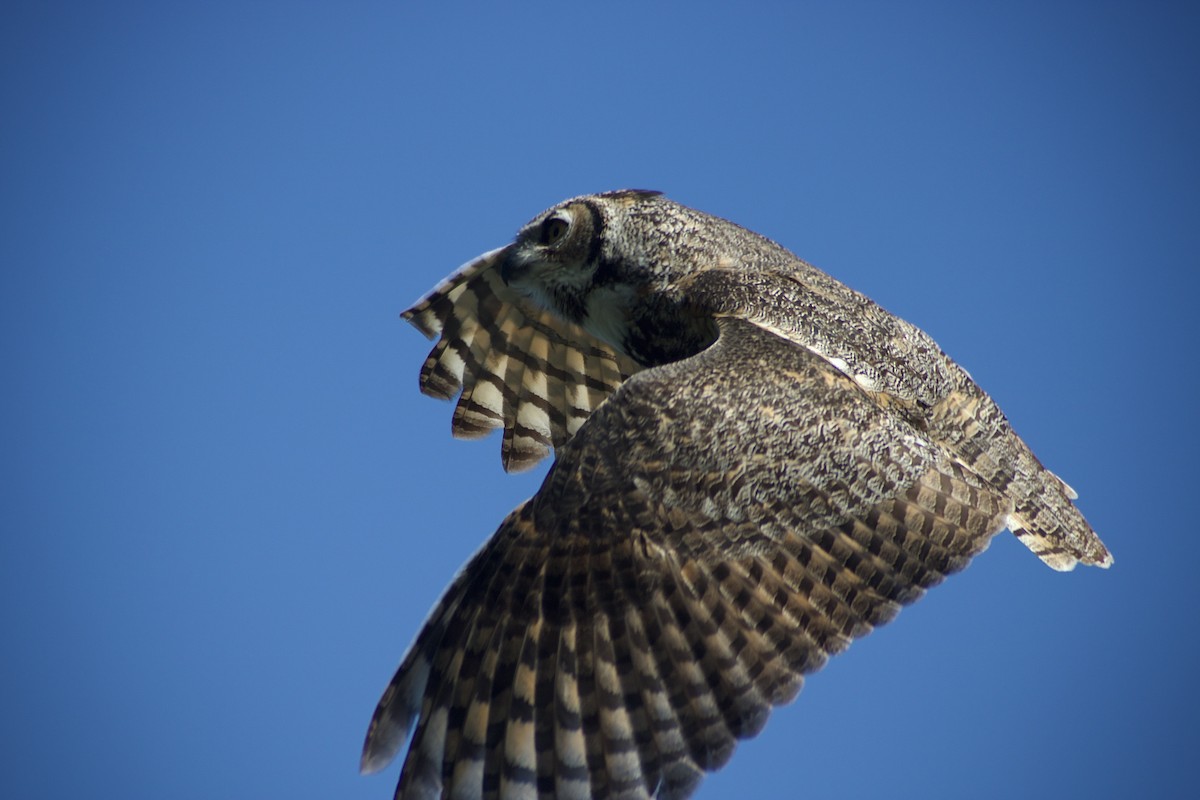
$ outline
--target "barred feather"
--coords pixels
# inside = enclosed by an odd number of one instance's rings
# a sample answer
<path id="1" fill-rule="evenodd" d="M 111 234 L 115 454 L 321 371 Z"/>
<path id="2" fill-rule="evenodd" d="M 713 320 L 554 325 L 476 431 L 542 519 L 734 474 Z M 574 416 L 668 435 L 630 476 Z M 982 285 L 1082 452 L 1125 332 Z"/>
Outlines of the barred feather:
<path id="1" fill-rule="evenodd" d="M 440 337 L 424 364 L 419 378 L 422 392 L 440 399 L 450 399 L 461 392 L 452 420 L 452 434 L 461 438 L 476 438 L 503 427 L 502 462 L 507 471 L 527 469 L 567 441 L 596 407 L 639 367 L 632 359 L 620 354 L 578 326 L 565 321 L 508 288 L 496 267 L 508 248 L 500 248 L 467 263 L 402 315 L 429 338 Z"/>
<path id="2" fill-rule="evenodd" d="M 983 550 L 1011 511 L 1011 504 L 957 462 L 912 446 L 846 377 L 828 374 L 828 364 L 760 330 L 726 324 L 721 343 L 685 366 L 642 373 L 565 447 L 539 495 L 516 510 L 452 585 L 386 691 L 366 743 L 364 765 L 374 768 L 395 749 L 395 735 L 419 715 L 397 793 L 399 798 L 685 798 L 704 775 L 728 761 L 738 740 L 758 734 L 773 708 L 794 698 L 806 676 Z M 717 441 L 770 422 L 755 413 L 780 394 L 824 395 L 812 413 L 856 421 L 843 438 L 826 440 L 818 452 L 799 442 L 776 441 L 741 479 L 764 488 L 761 502 L 733 510 L 712 487 L 727 451 L 682 437 L 669 426 L 628 424 L 644 403 L 669 395 L 668 412 L 709 426 Z M 822 463 L 861 448 L 860 436 L 877 431 L 887 446 L 856 462 L 860 480 L 845 484 Z M 770 515 L 780 533 L 742 546 L 747 534 L 730 515 Z M 776 364 L 788 377 L 778 382 L 739 362 L 749 342 L 764 364 Z M 785 461 L 802 467 L 790 477 L 773 466 Z M 630 489 L 629 474 L 644 475 L 643 488 Z M 710 389 L 725 399 L 714 409 Z"/>

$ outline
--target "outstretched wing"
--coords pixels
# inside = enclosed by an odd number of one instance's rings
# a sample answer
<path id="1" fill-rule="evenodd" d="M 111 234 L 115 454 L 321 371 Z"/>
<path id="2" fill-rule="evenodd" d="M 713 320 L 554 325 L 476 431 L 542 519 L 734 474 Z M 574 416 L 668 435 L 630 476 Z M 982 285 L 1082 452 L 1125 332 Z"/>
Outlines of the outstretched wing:
<path id="1" fill-rule="evenodd" d="M 367 736 L 362 767 L 369 772 L 386 765 L 413 732 L 396 797 L 680 798 L 689 796 L 704 774 L 728 760 L 737 740 L 758 733 L 773 706 L 792 700 L 806 675 L 984 550 L 1013 505 L 903 421 L 887 414 L 849 379 L 820 357 L 743 320 L 721 319 L 719 341 L 693 358 L 635 374 L 600 408 L 565 446 L 536 496 L 513 512 L 448 589 L 383 695 Z"/>
<path id="2" fill-rule="evenodd" d="M 505 471 L 527 469 L 572 437 L 589 414 L 628 377 L 639 369 L 637 364 L 580 328 L 533 304 L 530 300 L 510 290 L 496 268 L 508 248 L 501 248 L 485 254 L 461 267 L 402 315 L 429 338 L 440 337 L 421 369 L 420 386 L 423 393 L 446 400 L 461 392 L 451 423 L 454 436 L 473 439 L 503 426 L 502 459 Z"/>

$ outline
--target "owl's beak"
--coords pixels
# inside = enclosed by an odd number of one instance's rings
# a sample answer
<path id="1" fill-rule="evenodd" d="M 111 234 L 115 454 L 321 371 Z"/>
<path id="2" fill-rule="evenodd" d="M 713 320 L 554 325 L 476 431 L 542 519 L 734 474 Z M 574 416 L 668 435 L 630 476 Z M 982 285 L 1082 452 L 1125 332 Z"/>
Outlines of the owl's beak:
<path id="1" fill-rule="evenodd" d="M 510 247 L 504 254 L 499 266 L 500 275 L 506 284 L 511 285 L 515 280 L 519 280 L 527 276 L 530 270 L 530 266 L 528 262 L 523 259 L 515 258 L 515 248 Z"/>

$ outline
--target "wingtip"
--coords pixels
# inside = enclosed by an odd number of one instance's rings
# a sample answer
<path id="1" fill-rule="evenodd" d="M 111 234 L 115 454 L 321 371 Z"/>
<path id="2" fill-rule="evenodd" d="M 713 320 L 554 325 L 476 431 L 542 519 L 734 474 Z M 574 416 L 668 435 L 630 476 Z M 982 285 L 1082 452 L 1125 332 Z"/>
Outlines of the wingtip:
<path id="1" fill-rule="evenodd" d="M 359 775 L 372 775 L 380 770 L 384 769 L 384 764 L 380 763 L 378 759 L 372 757 L 368 754 L 364 752 L 359 760 Z"/>
<path id="2" fill-rule="evenodd" d="M 545 458 L 551 455 L 553 451 L 551 447 L 539 445 L 535 447 L 524 447 L 520 448 L 514 447 L 505 452 L 502 448 L 501 459 L 502 467 L 506 473 L 514 474 L 528 471 L 537 465 Z"/>
<path id="3" fill-rule="evenodd" d="M 416 719 L 430 670 L 429 662 L 420 655 L 420 650 L 413 650 L 404 660 L 392 681 L 385 690 L 376 708 L 366 734 L 360 764 L 360 774 L 370 774 L 382 770 L 394 759 L 407 739 Z"/>
<path id="4" fill-rule="evenodd" d="M 402 728 L 395 724 L 389 724 L 377 719 L 370 727 L 365 740 L 359 766 L 360 774 L 366 775 L 376 773 L 387 767 L 395 758 L 407 734 L 407 725 Z"/>
<path id="5" fill-rule="evenodd" d="M 389 763 L 390 759 L 386 760 L 380 758 L 364 750 L 360 760 L 359 771 L 361 775 L 366 775 L 373 774 L 381 770 Z"/>
<path id="6" fill-rule="evenodd" d="M 428 314 L 428 304 L 420 303 L 401 312 L 400 318 L 412 325 L 428 339 L 433 340 L 440 335 L 442 328 L 441 321 L 432 315 Z"/>

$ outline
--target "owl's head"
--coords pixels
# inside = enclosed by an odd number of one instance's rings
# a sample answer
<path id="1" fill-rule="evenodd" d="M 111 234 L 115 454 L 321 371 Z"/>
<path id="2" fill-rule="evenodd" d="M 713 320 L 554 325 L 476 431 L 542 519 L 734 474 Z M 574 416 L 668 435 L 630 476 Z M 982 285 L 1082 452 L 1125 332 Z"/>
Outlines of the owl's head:
<path id="1" fill-rule="evenodd" d="M 571 198 L 541 213 L 522 228 L 500 264 L 501 276 L 511 288 L 618 348 L 623 349 L 634 305 L 651 293 L 667 289 L 682 265 L 672 254 L 671 234 L 678 234 L 678 226 L 661 224 L 684 208 L 662 197 L 658 191 L 625 190 Z"/>
<path id="2" fill-rule="evenodd" d="M 504 282 L 518 292 L 644 364 L 674 360 L 707 345 L 715 335 L 715 327 L 687 294 L 687 278 L 714 269 L 756 270 L 786 267 L 798 263 L 794 256 L 775 243 L 723 219 L 680 205 L 653 191 L 623 190 L 573 198 L 548 209 L 525 225 L 503 255 L 499 267 Z"/>
<path id="3" fill-rule="evenodd" d="M 634 263 L 645 250 L 630 241 L 631 227 L 628 212 L 632 206 L 660 198 L 659 192 L 625 190 L 573 198 L 544 211 L 522 227 L 501 266 L 502 276 L 509 285 L 575 322 L 585 319 L 587 295 L 594 289 L 638 278 L 635 273 L 644 271 L 650 265 Z"/>

